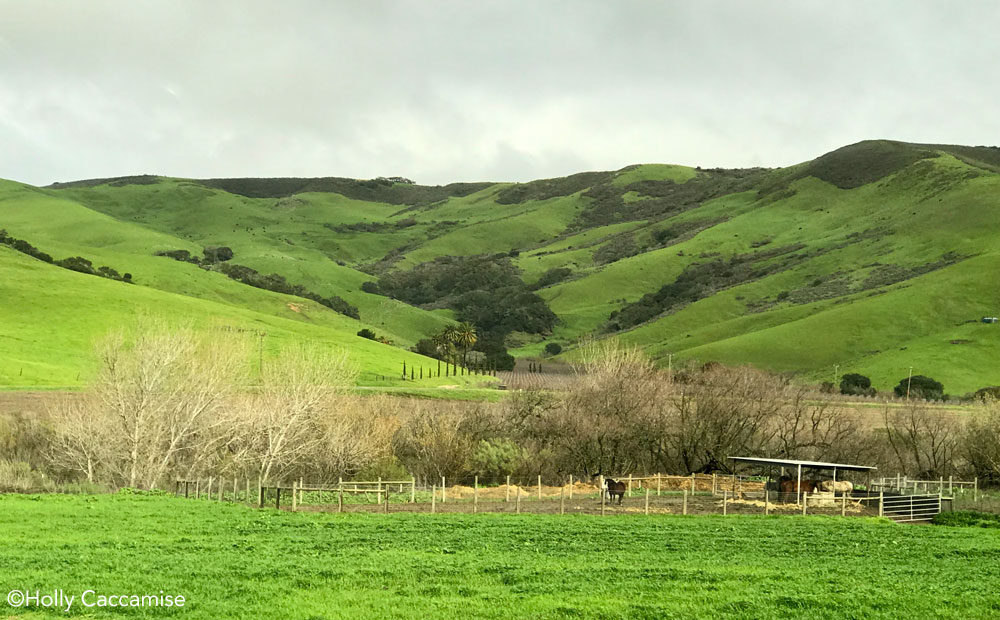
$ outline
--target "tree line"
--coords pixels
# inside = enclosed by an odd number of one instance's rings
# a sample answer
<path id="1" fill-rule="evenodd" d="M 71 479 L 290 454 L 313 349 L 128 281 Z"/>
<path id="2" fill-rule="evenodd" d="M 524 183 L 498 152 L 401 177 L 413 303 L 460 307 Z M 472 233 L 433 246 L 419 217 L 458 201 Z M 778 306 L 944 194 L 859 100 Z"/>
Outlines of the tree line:
<path id="1" fill-rule="evenodd" d="M 498 403 L 413 400 L 350 392 L 357 374 L 341 352 L 309 347 L 288 347 L 259 367 L 250 342 L 237 335 L 222 337 L 187 330 L 145 326 L 140 330 L 112 335 L 99 346 L 100 371 L 89 391 L 78 399 L 54 400 L 44 419 L 7 414 L 0 417 L 0 489 L 30 488 L 4 477 L 3 471 L 21 472 L 20 477 L 121 487 L 151 488 L 168 486 L 172 479 L 216 475 L 274 481 L 300 478 L 332 484 L 340 477 L 452 479 L 542 475 L 548 479 L 655 472 L 679 474 L 730 471 L 729 455 L 750 455 L 865 464 L 925 479 L 953 475 L 1000 479 L 1000 407 L 989 399 L 956 415 L 929 408 L 924 400 L 855 411 L 780 377 L 749 368 L 706 367 L 669 374 L 637 351 L 608 345 L 587 345 L 569 390 L 517 390 Z"/>

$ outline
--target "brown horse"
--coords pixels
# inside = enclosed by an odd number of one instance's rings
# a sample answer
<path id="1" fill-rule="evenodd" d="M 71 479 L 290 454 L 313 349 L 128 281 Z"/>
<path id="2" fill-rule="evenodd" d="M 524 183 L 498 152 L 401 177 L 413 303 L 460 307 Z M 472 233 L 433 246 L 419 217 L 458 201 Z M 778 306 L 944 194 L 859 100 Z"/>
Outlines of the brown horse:
<path id="1" fill-rule="evenodd" d="M 605 485 L 604 492 L 606 492 L 612 503 L 616 494 L 618 497 L 618 504 L 621 505 L 626 491 L 626 484 L 623 482 L 614 480 L 609 478 L 605 478 Z"/>
<path id="2" fill-rule="evenodd" d="M 808 493 L 815 492 L 818 488 L 817 482 L 812 480 L 802 480 L 800 487 L 796 479 L 784 478 L 780 478 L 778 482 L 779 491 L 783 494 L 796 494 L 800 491 L 804 493 Z"/>

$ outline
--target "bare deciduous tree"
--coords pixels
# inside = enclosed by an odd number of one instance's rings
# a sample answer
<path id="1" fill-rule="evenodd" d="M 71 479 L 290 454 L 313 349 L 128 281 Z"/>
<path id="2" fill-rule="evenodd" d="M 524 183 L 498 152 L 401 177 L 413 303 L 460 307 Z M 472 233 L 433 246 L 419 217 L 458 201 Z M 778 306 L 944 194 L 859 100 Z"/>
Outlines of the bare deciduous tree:
<path id="1" fill-rule="evenodd" d="M 355 381 L 356 371 L 348 362 L 346 352 L 302 346 L 285 348 L 275 359 L 265 364 L 260 387 L 256 392 L 242 399 L 229 413 L 227 418 L 232 431 L 229 447 L 235 454 L 235 461 L 249 465 L 265 483 L 274 475 L 300 464 L 323 443 L 322 421 L 330 413 L 334 397 Z"/>
<path id="2" fill-rule="evenodd" d="M 952 473 L 954 467 L 961 427 L 957 420 L 930 409 L 922 401 L 911 401 L 901 408 L 891 409 L 887 406 L 883 409 L 884 432 L 900 469 L 921 477 L 937 477 Z"/>
<path id="3" fill-rule="evenodd" d="M 103 462 L 116 483 L 133 487 L 152 488 L 185 456 L 203 449 L 215 439 L 212 429 L 220 409 L 232 391 L 246 358 L 244 349 L 238 341 L 207 337 L 188 329 L 170 329 L 159 323 L 142 322 L 135 331 L 114 333 L 99 345 L 100 371 L 87 410 L 93 443 L 106 442 Z M 80 445 L 86 432 L 80 426 L 81 416 L 68 415 L 63 418 L 67 441 L 71 436 Z"/>

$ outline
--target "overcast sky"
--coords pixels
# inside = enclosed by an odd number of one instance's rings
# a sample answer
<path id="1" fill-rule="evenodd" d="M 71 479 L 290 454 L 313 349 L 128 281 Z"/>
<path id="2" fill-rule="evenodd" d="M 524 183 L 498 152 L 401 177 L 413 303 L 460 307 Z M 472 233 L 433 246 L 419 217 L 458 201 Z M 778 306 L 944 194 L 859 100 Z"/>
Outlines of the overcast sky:
<path id="1" fill-rule="evenodd" d="M 989 2 L 803 2 L 524 1 L 520 2 L 237 1 L 0 1 L 0 177 L 38 184 L 77 179 L 145 173 L 192 177 L 245 176 L 406 176 L 425 184 L 486 180 L 526 180 L 649 162 L 728 167 L 788 165 L 865 138 L 970 144 L 1000 144 L 1000 4 Z"/>

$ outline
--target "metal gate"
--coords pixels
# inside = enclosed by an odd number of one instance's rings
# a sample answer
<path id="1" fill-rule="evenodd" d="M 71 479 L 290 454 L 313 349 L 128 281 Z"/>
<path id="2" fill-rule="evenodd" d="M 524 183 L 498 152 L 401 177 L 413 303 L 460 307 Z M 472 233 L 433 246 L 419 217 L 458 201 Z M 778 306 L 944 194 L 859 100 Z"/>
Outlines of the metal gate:
<path id="1" fill-rule="evenodd" d="M 912 522 L 929 521 L 937 514 L 941 512 L 941 494 L 931 495 L 884 495 L 882 502 L 882 515 L 896 522 Z"/>

